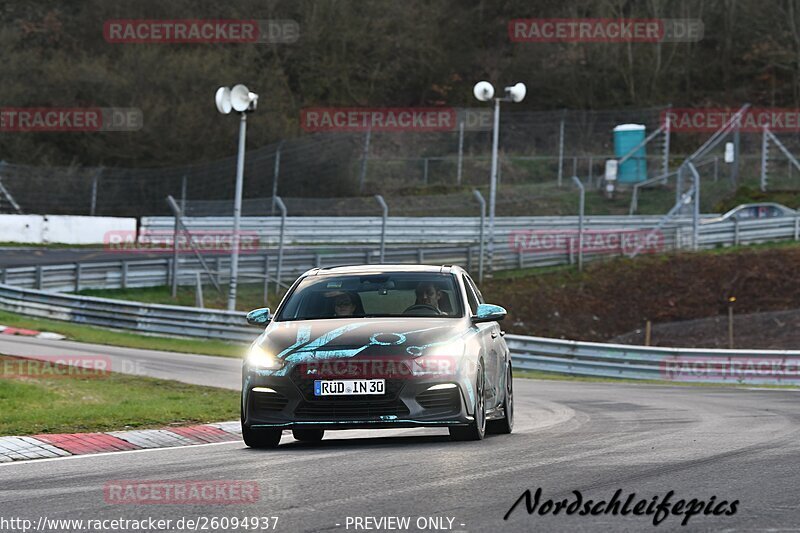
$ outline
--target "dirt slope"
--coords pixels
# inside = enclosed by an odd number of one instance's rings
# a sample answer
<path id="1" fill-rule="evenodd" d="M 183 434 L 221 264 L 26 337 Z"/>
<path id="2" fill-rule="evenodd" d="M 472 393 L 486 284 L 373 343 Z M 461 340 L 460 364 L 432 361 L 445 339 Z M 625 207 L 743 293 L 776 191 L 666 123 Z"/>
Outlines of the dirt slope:
<path id="1" fill-rule="evenodd" d="M 736 296 L 735 313 L 742 314 L 796 309 L 800 307 L 800 277 L 796 271 L 800 261 L 800 245 L 709 253 L 688 253 L 614 260 L 588 265 L 582 274 L 575 271 L 560 271 L 512 279 L 496 279 L 484 283 L 484 294 L 488 301 L 495 302 L 509 308 L 509 316 L 502 326 L 509 332 L 580 340 L 605 341 L 643 327 L 648 318 L 655 324 L 727 315 L 728 297 Z"/>

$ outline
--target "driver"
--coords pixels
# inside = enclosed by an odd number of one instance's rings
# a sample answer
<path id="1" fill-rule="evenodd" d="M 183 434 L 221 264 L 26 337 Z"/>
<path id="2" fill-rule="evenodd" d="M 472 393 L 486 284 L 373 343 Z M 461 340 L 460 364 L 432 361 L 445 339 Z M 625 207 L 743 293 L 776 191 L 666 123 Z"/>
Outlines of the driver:
<path id="1" fill-rule="evenodd" d="M 415 304 L 408 309 L 411 309 L 416 306 L 423 305 L 431 308 L 437 312 L 437 314 L 443 314 L 439 306 L 439 292 L 433 283 L 424 281 L 419 283 L 415 290 L 416 298 Z"/>

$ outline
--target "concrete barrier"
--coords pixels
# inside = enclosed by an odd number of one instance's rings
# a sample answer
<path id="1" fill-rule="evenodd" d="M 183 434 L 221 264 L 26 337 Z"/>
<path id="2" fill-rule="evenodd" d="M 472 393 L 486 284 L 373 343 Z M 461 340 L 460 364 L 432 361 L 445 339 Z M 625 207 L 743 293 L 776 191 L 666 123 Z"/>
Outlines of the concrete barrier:
<path id="1" fill-rule="evenodd" d="M 2 214 L 0 218 L 0 242 L 22 243 L 29 244 L 102 244 L 107 233 L 111 231 L 129 231 L 134 235 L 137 229 L 136 218 L 53 215 L 28 215 Z"/>

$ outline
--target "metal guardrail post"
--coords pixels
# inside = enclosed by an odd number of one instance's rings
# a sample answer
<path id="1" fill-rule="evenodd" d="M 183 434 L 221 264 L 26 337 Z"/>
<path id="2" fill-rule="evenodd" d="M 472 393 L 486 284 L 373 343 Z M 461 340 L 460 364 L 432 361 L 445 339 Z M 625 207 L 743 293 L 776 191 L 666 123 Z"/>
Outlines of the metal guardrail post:
<path id="1" fill-rule="evenodd" d="M 671 133 L 670 112 L 671 106 L 669 106 L 666 114 L 664 127 L 664 145 L 662 167 L 662 174 L 666 175 L 669 174 L 670 141 Z"/>
<path id="2" fill-rule="evenodd" d="M 760 183 L 760 189 L 762 192 L 766 192 L 767 184 L 767 173 L 768 151 L 769 146 L 768 141 L 767 128 L 764 126 L 762 134 L 761 154 Z"/>
<path id="3" fill-rule="evenodd" d="M 464 126 L 464 122 L 462 119 L 459 123 L 459 134 L 458 149 L 457 172 L 457 186 L 461 186 L 462 182 L 463 155 Z"/>
<path id="4" fill-rule="evenodd" d="M 128 279 L 128 263 L 125 259 L 120 262 L 120 266 L 121 288 L 123 289 L 127 289 Z"/>
<path id="5" fill-rule="evenodd" d="M 204 301 L 202 285 L 201 277 L 200 272 L 195 272 L 195 307 L 204 308 Z"/>
<path id="6" fill-rule="evenodd" d="M 557 183 L 560 188 L 562 186 L 563 166 L 564 138 L 565 120 L 564 116 L 565 114 L 565 110 L 562 110 L 562 117 L 560 122 L 559 137 L 559 147 L 558 166 Z"/>
<path id="7" fill-rule="evenodd" d="M 37 290 L 42 290 L 43 284 L 43 266 L 41 265 L 37 265 L 36 268 L 36 277 L 35 286 Z"/>
<path id="8" fill-rule="evenodd" d="M 277 197 L 278 191 L 278 183 L 280 168 L 281 151 L 283 143 L 281 140 L 276 150 L 273 172 L 272 197 L 271 206 L 271 210 L 270 215 L 274 216 L 275 212 L 276 202 L 275 198 Z"/>
<path id="9" fill-rule="evenodd" d="M 102 166 L 93 174 L 92 180 L 91 195 L 90 216 L 95 216 L 96 212 L 96 208 L 98 185 L 98 181 L 100 176 L 102 172 Z"/>
<path id="10" fill-rule="evenodd" d="M 739 220 L 736 218 L 734 218 L 734 238 L 733 242 L 734 246 L 738 246 L 740 243 L 740 235 Z"/>
<path id="11" fill-rule="evenodd" d="M 371 132 L 371 127 L 366 133 L 362 157 L 360 173 L 359 180 L 359 192 L 363 192 L 363 189 L 365 184 L 367 169 L 367 164 L 369 156 L 369 151 Z"/>
<path id="12" fill-rule="evenodd" d="M 274 196 L 275 200 L 281 214 L 281 218 L 278 255 L 276 275 L 275 294 L 279 294 L 282 271 L 285 235 L 285 226 L 287 215 L 287 209 L 283 201 L 279 196 Z M 368 129 L 367 146 L 369 142 L 369 131 Z"/>
<path id="13" fill-rule="evenodd" d="M 687 164 L 693 176 L 693 209 L 692 214 L 693 250 L 699 250 L 699 225 L 700 203 L 700 178 L 699 173 L 693 163 L 690 160 Z"/>
<path id="14" fill-rule="evenodd" d="M 268 301 L 269 281 L 270 259 L 270 255 L 265 255 L 264 262 L 264 276 L 263 299 L 264 303 L 266 306 Z"/>
<path id="15" fill-rule="evenodd" d="M 75 263 L 75 277 L 74 292 L 77 293 L 81 290 L 81 280 L 82 268 L 82 264 L 78 262 L 79 263 Z"/>
<path id="16" fill-rule="evenodd" d="M 180 208 L 182 213 L 185 213 L 186 209 L 187 191 L 187 177 L 184 173 L 181 180 L 181 195 Z"/>
<path id="17" fill-rule="evenodd" d="M 740 121 L 737 119 L 736 124 L 734 131 L 734 160 L 731 166 L 731 181 L 735 188 L 738 182 L 739 169 L 740 149 Z"/>
<path id="18" fill-rule="evenodd" d="M 196 247 L 193 242 L 189 231 L 183 220 L 183 214 L 172 196 L 168 194 L 167 198 L 167 202 L 175 217 L 176 224 L 180 226 L 187 235 L 187 243 L 192 249 L 196 258 L 197 258 L 212 283 L 217 290 L 221 294 L 222 290 L 217 280 L 208 266 L 205 260 Z M 177 270 L 175 270 L 174 280 L 177 280 Z M 221 274 L 218 267 L 217 276 L 221 276 Z M 173 246 L 177 246 L 177 241 L 175 241 Z M 217 265 L 219 265 L 219 257 L 217 260 Z"/>
<path id="19" fill-rule="evenodd" d="M 579 213 L 578 240 L 578 268 L 581 272 L 583 268 L 584 233 L 585 196 L 585 188 L 581 181 L 577 176 L 573 176 L 572 179 L 574 183 L 580 188 Z"/>
<path id="20" fill-rule="evenodd" d="M 376 200 L 379 204 L 382 210 L 381 242 L 380 243 L 380 263 L 383 265 L 385 254 L 386 229 L 388 217 L 388 207 L 382 195 L 377 194 L 375 197 Z"/>
<path id="21" fill-rule="evenodd" d="M 479 283 L 483 283 L 484 265 L 484 249 L 485 245 L 484 238 L 484 233 L 486 210 L 486 202 L 482 195 L 478 189 L 473 189 L 473 195 L 479 203 L 480 207 L 479 245 L 479 268 L 478 273 Z"/>
<path id="22" fill-rule="evenodd" d="M 178 274 L 178 262 L 179 220 L 179 216 L 176 212 L 173 233 L 173 247 L 172 256 L 170 264 L 170 274 L 171 296 L 174 300 L 177 296 Z M 180 214 L 184 213 L 181 209 Z"/>

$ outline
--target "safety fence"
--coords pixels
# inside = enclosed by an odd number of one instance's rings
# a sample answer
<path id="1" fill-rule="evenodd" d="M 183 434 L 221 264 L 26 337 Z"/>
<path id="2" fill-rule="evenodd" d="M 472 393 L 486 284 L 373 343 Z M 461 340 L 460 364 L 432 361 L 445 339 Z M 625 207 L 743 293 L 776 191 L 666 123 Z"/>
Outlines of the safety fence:
<path id="1" fill-rule="evenodd" d="M 713 383 L 733 383 L 795 385 L 800 374 L 800 351 L 681 349 L 571 341 L 509 334 L 505 336 L 516 369 L 573 375 L 646 380 L 658 380 Z M 75 323 L 137 331 L 142 333 L 211 339 L 245 343 L 256 339 L 259 329 L 246 326 L 245 313 L 133 302 L 47 292 L 0 285 L 0 308 L 28 316 L 69 321 Z"/>
<path id="2" fill-rule="evenodd" d="M 297 217 L 289 216 L 285 218 L 284 234 L 284 245 L 353 243 L 377 245 L 381 243 L 382 228 L 385 222 L 385 245 L 438 245 L 478 244 L 481 234 L 481 217 L 475 217 L 361 217 Z M 499 246 L 507 242 L 513 231 L 530 230 L 553 231 L 579 227 L 579 216 L 547 217 L 496 217 L 495 222 L 495 239 Z M 584 227 L 588 230 L 624 229 L 629 230 L 655 227 L 663 216 L 585 216 Z M 281 223 L 281 217 L 242 217 L 240 229 L 243 235 L 256 237 L 260 246 L 274 246 L 279 244 Z M 191 233 L 199 236 L 232 231 L 233 217 L 184 217 L 184 222 Z M 175 217 L 142 217 L 139 234 L 169 235 L 174 231 Z M 691 223 L 691 217 L 677 217 L 675 225 Z M 484 223 L 484 234 L 488 239 L 488 219 Z"/>
<path id="3" fill-rule="evenodd" d="M 146 334 L 169 335 L 231 341 L 245 341 L 255 339 L 256 333 L 252 327 L 247 327 L 243 313 L 230 311 L 202 309 L 190 307 L 155 304 L 65 294 L 27 289 L 0 284 L 0 309 L 28 316 L 66 321 L 74 323 L 135 331 Z"/>
<path id="4" fill-rule="evenodd" d="M 535 224 L 525 229 L 509 230 L 494 252 L 493 271 L 574 264 L 581 254 L 584 261 L 624 256 L 631 252 L 634 244 L 643 240 L 648 241 L 646 252 L 655 253 L 692 248 L 692 230 L 688 221 L 683 219 L 650 235 L 651 227 L 615 229 L 610 225 L 590 226 L 584 230 L 583 240 L 575 227 L 568 224 L 538 230 Z M 240 255 L 239 275 L 240 283 L 288 284 L 309 268 L 359 264 L 393 263 L 398 264 L 457 264 L 477 275 L 480 268 L 480 247 L 476 244 L 465 245 L 401 247 L 385 249 L 382 262 L 379 247 L 336 245 L 309 247 L 286 247 L 282 254 L 274 248 Z M 134 260 L 130 254 L 116 261 L 9 267 L 0 271 L 0 283 L 20 287 L 63 292 L 75 292 L 85 289 L 119 289 L 170 285 L 171 280 L 173 256 Z M 722 221 L 700 225 L 698 249 L 776 241 L 800 239 L 800 217 L 777 217 L 771 219 L 735 220 Z M 182 253 L 178 257 L 178 285 L 194 285 L 198 274 L 206 284 L 208 274 L 195 256 Z M 204 257 L 212 275 L 221 283 L 229 282 L 230 256 L 210 253 Z"/>
<path id="5" fill-rule="evenodd" d="M 505 337 L 512 355 L 512 361 L 517 369 L 570 375 L 643 380 L 658 380 L 693 383 L 707 383 L 793 385 L 800 385 L 800 351 L 770 350 L 737 350 L 670 348 L 585 342 L 516 335 L 509 335 Z"/>

